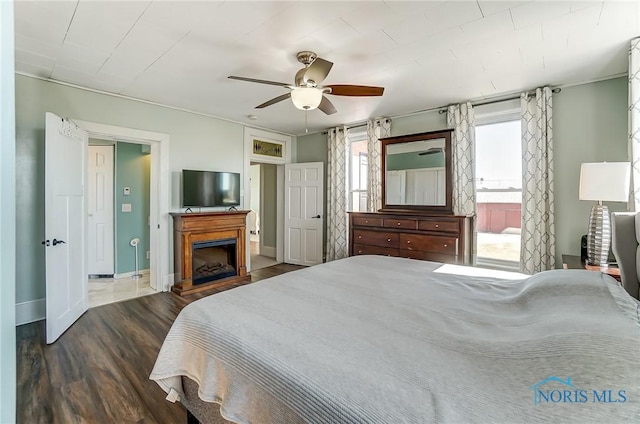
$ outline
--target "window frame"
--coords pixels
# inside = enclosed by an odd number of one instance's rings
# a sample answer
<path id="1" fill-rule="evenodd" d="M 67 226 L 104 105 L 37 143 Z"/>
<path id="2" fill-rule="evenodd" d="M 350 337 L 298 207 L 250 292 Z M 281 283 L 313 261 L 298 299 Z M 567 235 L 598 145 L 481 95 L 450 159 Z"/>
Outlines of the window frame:
<path id="1" fill-rule="evenodd" d="M 476 135 L 475 127 L 517 121 L 521 121 L 521 111 L 519 98 L 507 101 L 477 106 L 475 107 L 474 139 Z M 512 271 L 519 271 L 520 267 L 520 260 L 515 261 L 493 258 L 479 257 L 476 245 L 476 265 L 482 267 Z M 477 225 L 474 231 L 477 234 Z M 476 205 L 478 204 L 476 195 Z M 478 146 L 476 142 L 476 151 Z M 520 245 L 520 254 L 522 248 Z M 477 244 L 477 236 L 475 238 Z"/>
<path id="2" fill-rule="evenodd" d="M 367 140 L 367 134 L 366 129 L 360 128 L 356 129 L 347 129 L 347 155 L 348 157 L 346 170 L 347 176 L 347 193 L 346 212 L 367 212 L 367 207 L 363 210 L 352 210 L 352 202 L 354 194 L 358 193 L 359 198 L 364 192 L 367 197 L 368 195 L 368 187 L 358 189 L 354 189 L 353 186 L 352 157 L 352 144 L 355 143 L 365 141 Z M 367 160 L 367 175 L 368 173 L 368 151 L 364 153 Z M 360 157 L 359 166 L 361 166 L 361 159 Z M 359 171 L 358 175 L 360 175 Z"/>

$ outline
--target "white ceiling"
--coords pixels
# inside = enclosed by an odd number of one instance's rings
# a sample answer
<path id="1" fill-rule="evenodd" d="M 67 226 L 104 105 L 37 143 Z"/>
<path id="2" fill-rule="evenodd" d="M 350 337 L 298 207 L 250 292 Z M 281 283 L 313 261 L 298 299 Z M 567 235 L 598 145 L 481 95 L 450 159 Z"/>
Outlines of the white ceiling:
<path id="1" fill-rule="evenodd" d="M 335 64 L 324 84 L 359 84 L 385 87 L 384 96 L 375 98 L 329 96 L 339 112 L 328 117 L 318 110 L 308 112 L 308 128 L 310 132 L 380 116 L 394 116 L 462 101 L 496 97 L 546 85 L 572 85 L 627 73 L 629 40 L 640 35 L 640 1 L 407 1 L 307 2 L 173 1 L 15 1 L 16 72 L 23 73 L 177 107 L 293 134 L 305 134 L 305 115 L 288 100 L 258 111 L 254 106 L 286 92 L 286 88 L 229 80 L 228 74 L 292 83 L 295 72 L 303 66 L 294 57 L 299 50 L 311 50 Z M 249 120 L 248 115 L 256 115 L 258 120 Z"/>

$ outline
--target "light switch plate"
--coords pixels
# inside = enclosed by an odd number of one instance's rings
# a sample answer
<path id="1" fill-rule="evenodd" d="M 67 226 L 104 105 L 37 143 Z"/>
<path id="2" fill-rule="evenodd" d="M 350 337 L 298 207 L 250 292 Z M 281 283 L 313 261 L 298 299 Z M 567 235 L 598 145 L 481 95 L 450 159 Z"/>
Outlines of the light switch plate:
<path id="1" fill-rule="evenodd" d="M 123 203 L 122 206 L 122 212 L 131 212 L 132 210 L 131 204 L 127 203 Z"/>
<path id="2" fill-rule="evenodd" d="M 130 194 L 130 187 L 124 187 L 124 190 L 123 191 L 125 196 L 131 195 Z"/>

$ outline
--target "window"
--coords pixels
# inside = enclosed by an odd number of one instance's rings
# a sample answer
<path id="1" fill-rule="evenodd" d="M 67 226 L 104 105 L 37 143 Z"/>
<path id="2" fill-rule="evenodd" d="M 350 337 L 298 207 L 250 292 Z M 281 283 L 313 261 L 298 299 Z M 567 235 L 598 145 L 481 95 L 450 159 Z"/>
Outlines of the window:
<path id="1" fill-rule="evenodd" d="M 520 262 L 520 243 L 522 188 L 521 126 L 519 118 L 514 119 L 513 115 L 509 115 L 500 120 L 482 124 L 482 118 L 476 126 L 476 157 L 477 241 L 477 258 L 479 264 L 513 266 Z"/>
<path id="2" fill-rule="evenodd" d="M 348 164 L 348 196 L 349 201 L 347 207 L 348 211 L 362 212 L 367 211 L 367 180 L 368 164 L 366 132 L 354 132 L 350 130 L 348 133 L 348 153 L 349 157 Z"/>

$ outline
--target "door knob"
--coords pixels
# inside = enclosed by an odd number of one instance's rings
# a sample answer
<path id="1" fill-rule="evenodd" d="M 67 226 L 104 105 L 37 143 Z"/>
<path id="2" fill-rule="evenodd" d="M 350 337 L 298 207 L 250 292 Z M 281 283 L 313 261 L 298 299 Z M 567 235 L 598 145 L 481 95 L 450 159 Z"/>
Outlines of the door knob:
<path id="1" fill-rule="evenodd" d="M 321 215 L 318 214 L 318 215 L 311 217 L 317 219 L 321 218 Z"/>
<path id="2" fill-rule="evenodd" d="M 61 240 L 58 240 L 54 238 L 52 242 L 53 246 L 56 246 L 58 244 L 65 244 L 65 241 Z"/>

